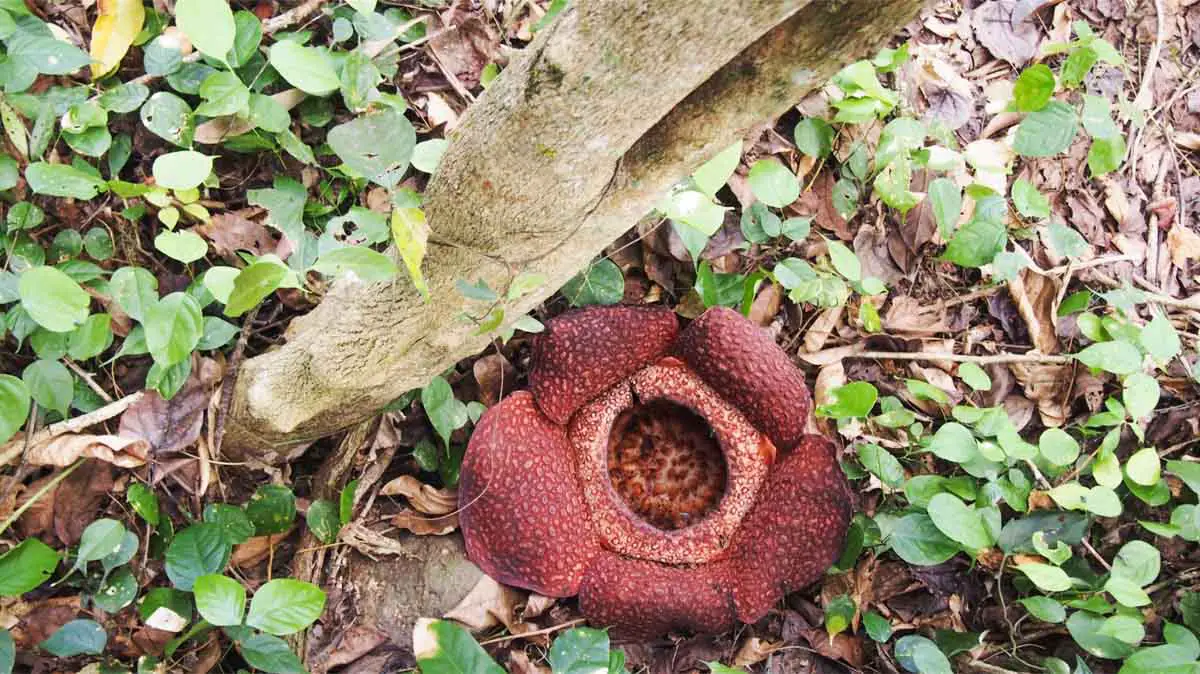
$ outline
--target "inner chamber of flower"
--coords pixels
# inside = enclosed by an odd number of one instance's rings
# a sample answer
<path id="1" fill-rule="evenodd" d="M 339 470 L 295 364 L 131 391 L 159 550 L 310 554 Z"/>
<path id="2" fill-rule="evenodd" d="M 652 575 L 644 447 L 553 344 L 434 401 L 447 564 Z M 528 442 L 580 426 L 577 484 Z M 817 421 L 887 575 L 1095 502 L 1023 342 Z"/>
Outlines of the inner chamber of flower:
<path id="1" fill-rule="evenodd" d="M 700 521 L 717 507 L 726 490 L 727 470 L 723 453 L 713 431 L 703 417 L 687 407 L 665 399 L 637 403 L 621 412 L 614 424 L 608 439 L 608 475 L 614 489 L 631 511 L 650 525 L 663 530 L 681 529 Z"/>

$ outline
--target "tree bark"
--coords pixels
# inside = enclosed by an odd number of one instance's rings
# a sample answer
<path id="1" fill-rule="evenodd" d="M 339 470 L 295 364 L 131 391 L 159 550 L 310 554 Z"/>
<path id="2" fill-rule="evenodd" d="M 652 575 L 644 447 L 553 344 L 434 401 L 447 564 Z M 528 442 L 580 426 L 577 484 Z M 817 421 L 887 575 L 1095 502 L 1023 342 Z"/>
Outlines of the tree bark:
<path id="1" fill-rule="evenodd" d="M 745 0 L 741 2 L 688 2 L 680 0 L 574 2 L 520 54 L 465 115 L 424 197 L 432 235 L 424 267 L 431 297 L 424 302 L 406 278 L 380 285 L 338 281 L 315 311 L 292 322 L 286 346 L 243 363 L 223 447 L 230 453 L 272 462 L 288 459 L 289 448 L 354 424 L 489 343 L 464 313 L 482 314 L 490 305 L 467 300 L 455 289 L 455 280 L 484 281 L 502 295 L 519 273 L 539 274 L 546 280 L 534 291 L 500 305 L 512 320 L 537 306 L 650 209 L 671 185 L 762 121 L 778 116 L 847 63 L 876 48 L 917 13 L 924 0 Z"/>

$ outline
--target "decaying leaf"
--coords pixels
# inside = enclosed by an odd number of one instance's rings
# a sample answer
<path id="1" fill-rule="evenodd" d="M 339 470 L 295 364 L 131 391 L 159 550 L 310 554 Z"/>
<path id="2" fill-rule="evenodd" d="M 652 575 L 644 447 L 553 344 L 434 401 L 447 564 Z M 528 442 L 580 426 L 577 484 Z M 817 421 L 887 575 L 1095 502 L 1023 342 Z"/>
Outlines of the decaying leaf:
<path id="1" fill-rule="evenodd" d="M 429 515 L 444 515 L 453 512 L 457 509 L 457 491 L 452 489 L 438 489 L 423 483 L 413 476 L 403 475 L 392 480 L 381 488 L 380 494 L 384 496 L 404 496 L 417 511 Z"/>
<path id="2" fill-rule="evenodd" d="M 98 14 L 93 28 L 90 52 L 93 61 L 90 67 L 93 79 L 99 79 L 117 67 L 142 29 L 145 17 L 145 10 L 141 0 L 98 0 Z"/>
<path id="3" fill-rule="evenodd" d="M 939 303 L 924 302 L 912 296 L 900 296 L 892 299 L 882 318 L 883 329 L 890 334 L 899 333 L 914 336 L 929 336 L 949 330 L 945 308 Z"/>
<path id="4" fill-rule="evenodd" d="M 1167 233 L 1167 244 L 1173 265 L 1184 269 L 1188 260 L 1200 259 L 1200 235 L 1188 227 L 1176 222 Z"/>
<path id="5" fill-rule="evenodd" d="M 1059 283 L 1053 278 L 1025 268 L 1008 285 L 1009 291 L 1019 312 L 1026 324 L 1035 349 L 1044 354 L 1058 353 L 1058 342 L 1056 332 L 1056 322 L 1058 305 Z"/>
<path id="6" fill-rule="evenodd" d="M 467 595 L 443 616 L 461 623 L 473 632 L 479 632 L 501 624 L 509 628 L 516 623 L 516 608 L 521 599 L 520 593 L 497 582 L 487 575 L 483 575 Z"/>
<path id="7" fill-rule="evenodd" d="M 391 517 L 390 522 L 393 526 L 406 530 L 416 535 L 434 535 L 438 536 L 447 535 L 458 529 L 459 521 L 457 513 L 439 516 L 429 516 L 410 509 L 405 509 Z"/>
<path id="8" fill-rule="evenodd" d="M 149 452 L 162 453 L 178 451 L 194 443 L 200 435 L 204 413 L 208 406 L 213 387 L 220 378 L 220 366 L 212 359 L 202 358 L 180 391 L 170 400 L 164 400 L 156 391 L 147 391 L 144 397 L 129 408 L 121 417 L 118 434 L 123 437 L 143 439 L 149 443 Z"/>
<path id="9" fill-rule="evenodd" d="M 479 391 L 479 399 L 485 406 L 490 407 L 499 402 L 505 393 L 514 389 L 517 375 L 516 370 L 506 357 L 501 352 L 487 355 L 476 360 L 472 367 L 472 371 Z"/>
<path id="10" fill-rule="evenodd" d="M 208 222 L 195 226 L 194 231 L 211 242 L 216 253 L 228 261 L 238 261 L 237 252 L 242 250 L 250 252 L 256 256 L 275 251 L 277 246 L 277 239 L 266 226 L 252 218 L 263 213 L 261 208 L 250 208 L 213 215 Z"/>
<path id="11" fill-rule="evenodd" d="M 310 666 L 313 672 L 323 672 L 352 663 L 388 641 L 388 635 L 383 631 L 367 625 L 357 624 L 338 632 L 332 642 L 312 659 Z"/>
<path id="12" fill-rule="evenodd" d="M 96 459 L 124 468 L 132 468 L 144 465 L 150 444 L 142 438 L 101 435 L 65 434 L 55 437 L 33 446 L 25 454 L 25 462 L 31 465 L 67 467 L 82 457 Z"/>
<path id="13" fill-rule="evenodd" d="M 424 279 L 421 267 L 426 251 L 429 229 L 424 212 L 417 208 L 397 208 L 392 211 L 391 222 L 391 229 L 394 241 L 414 285 L 423 296 L 428 296 L 428 289 Z"/>
<path id="14" fill-rule="evenodd" d="M 1026 396 L 1037 404 L 1039 414 L 1044 425 L 1050 427 L 1062 426 L 1066 422 L 1067 412 L 1066 399 L 1071 387 L 1071 365 L 1051 364 L 1014 363 L 1009 366 L 1023 388 Z"/>
<path id="15" fill-rule="evenodd" d="M 759 663 L 784 646 L 784 642 L 772 642 L 756 637 L 749 637 L 743 641 L 734 657 L 733 662 L 733 667 L 748 667 Z"/>
<path id="16" fill-rule="evenodd" d="M 1018 67 L 1023 65 L 1036 55 L 1039 39 L 1039 31 L 1036 25 L 1026 12 L 1024 16 L 1018 11 L 1022 3 L 1018 0 L 988 0 L 974 9 L 971 18 L 976 37 L 993 55 Z"/>

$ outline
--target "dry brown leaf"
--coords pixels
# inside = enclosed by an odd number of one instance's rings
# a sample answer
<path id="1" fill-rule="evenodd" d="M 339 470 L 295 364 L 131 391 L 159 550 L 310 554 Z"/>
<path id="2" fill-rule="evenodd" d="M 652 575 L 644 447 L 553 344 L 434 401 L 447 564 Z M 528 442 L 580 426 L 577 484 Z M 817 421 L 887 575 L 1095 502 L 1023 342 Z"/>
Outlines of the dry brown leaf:
<path id="1" fill-rule="evenodd" d="M 31 649 L 42 642 L 66 623 L 77 617 L 81 607 L 80 597 L 77 595 L 68 597 L 60 597 L 47 599 L 30 606 L 30 610 L 22 616 L 20 622 L 11 629 L 13 639 L 20 650 Z"/>
<path id="2" fill-rule="evenodd" d="M 194 231 L 211 242 L 216 253 L 225 259 L 233 261 L 238 260 L 237 252 L 241 250 L 249 251 L 256 256 L 275 251 L 278 241 L 264 225 L 250 218 L 260 215 L 263 211 L 258 208 L 249 208 L 236 211 L 213 215 L 208 222 L 194 227 Z"/>
<path id="3" fill-rule="evenodd" d="M 925 302 L 910 296 L 899 296 L 892 299 L 882 318 L 882 326 L 888 334 L 901 334 L 909 336 L 928 336 L 949 331 L 945 309 L 939 303 Z"/>
<path id="4" fill-rule="evenodd" d="M 457 621 L 473 632 L 479 632 L 501 624 L 510 629 L 516 622 L 516 607 L 521 599 L 520 593 L 497 582 L 484 574 L 467 595 L 455 606 L 445 613 L 443 617 Z"/>
<path id="5" fill-rule="evenodd" d="M 777 651 L 786 644 L 782 641 L 772 642 L 756 637 L 750 637 L 745 639 L 735 655 L 733 661 L 733 667 L 748 667 L 764 661 L 768 656 Z"/>
<path id="6" fill-rule="evenodd" d="M 1056 332 L 1059 288 L 1058 280 L 1025 268 L 1008 285 L 1009 291 L 1019 313 L 1026 324 L 1035 349 L 1044 354 L 1058 354 L 1059 348 Z"/>
<path id="7" fill-rule="evenodd" d="M 1039 29 L 1029 16 L 1021 16 L 1018 12 L 1022 3 L 1017 0 L 989 0 L 972 10 L 971 21 L 976 37 L 993 55 L 1010 63 L 1015 66 L 1022 66 L 1036 55 L 1039 39 Z"/>
<path id="8" fill-rule="evenodd" d="M 1009 366 L 1017 380 L 1023 387 L 1026 397 L 1037 404 L 1040 417 L 1044 425 L 1050 427 L 1058 427 L 1063 425 L 1067 419 L 1066 398 L 1072 381 L 1070 365 L 1027 363 L 1013 363 Z"/>
<path id="9" fill-rule="evenodd" d="M 457 491 L 452 489 L 438 489 L 424 483 L 412 476 L 404 475 L 391 480 L 381 488 L 380 494 L 386 496 L 404 496 L 417 511 L 430 515 L 445 515 L 455 511 L 457 507 Z"/>
<path id="10" fill-rule="evenodd" d="M 230 559 L 230 563 L 237 567 L 244 568 L 252 567 L 265 560 L 269 555 L 272 546 L 277 546 L 294 530 L 294 526 L 283 533 L 252 537 L 239 545 L 235 546 Z"/>
<path id="11" fill-rule="evenodd" d="M 472 371 L 479 390 L 479 400 L 486 406 L 490 408 L 499 402 L 506 392 L 510 391 L 514 388 L 516 381 L 516 370 L 504 355 L 499 353 L 495 353 L 481 357 L 473 363 Z"/>
<path id="12" fill-rule="evenodd" d="M 520 650 L 514 650 L 509 653 L 509 665 L 508 670 L 510 674 L 551 674 L 550 668 L 545 666 L 534 664 L 526 653 Z"/>
<path id="13" fill-rule="evenodd" d="M 405 556 L 412 554 L 397 541 L 369 528 L 358 522 L 352 521 L 344 526 L 339 535 L 339 540 L 366 556 L 373 559 L 378 556 L 390 555 L 399 556 Z"/>
<path id="14" fill-rule="evenodd" d="M 220 378 L 220 368 L 213 359 L 202 358 L 179 392 L 170 401 L 164 400 L 156 391 L 147 391 L 144 397 L 129 408 L 121 417 L 118 434 L 130 438 L 140 438 L 146 440 L 152 453 L 162 453 L 178 451 L 194 443 L 200 435 L 204 412 L 207 408 L 213 387 Z"/>
<path id="15" fill-rule="evenodd" d="M 810 629 L 801 631 L 801 634 L 813 649 L 823 656 L 828 658 L 845 662 L 855 668 L 861 667 L 864 661 L 862 641 L 858 636 L 842 632 L 832 637 L 823 629 Z"/>
<path id="16" fill-rule="evenodd" d="M 388 635 L 384 632 L 368 625 L 353 625 L 348 629 L 339 631 L 333 641 L 314 658 L 315 662 L 309 663 L 314 674 L 352 663 L 388 641 Z"/>
<path id="17" fill-rule="evenodd" d="M 748 317 L 753 322 L 766 328 L 772 322 L 782 306 L 783 292 L 782 287 L 774 283 L 767 283 L 758 293 L 752 303 Z"/>
<path id="18" fill-rule="evenodd" d="M 25 455 L 26 463 L 32 465 L 66 467 L 82 457 L 100 460 L 124 468 L 132 468 L 144 465 L 150 444 L 143 439 L 110 435 L 93 435 L 67 434 L 48 439 L 44 442 L 29 448 Z"/>
<path id="19" fill-rule="evenodd" d="M 390 522 L 395 527 L 407 530 L 416 535 L 446 535 L 455 531 L 459 525 L 459 521 L 457 513 L 449 515 L 437 516 L 427 516 L 413 510 L 405 509 L 391 517 Z"/>
<path id="20" fill-rule="evenodd" d="M 540 616 L 556 604 L 557 599 L 536 593 L 530 593 L 522 610 L 521 617 L 525 620 L 529 620 Z"/>
<path id="21" fill-rule="evenodd" d="M 430 125 L 434 127 L 444 125 L 444 131 L 448 133 L 458 124 L 459 116 L 443 97 L 433 92 L 425 93 L 425 109 Z"/>
<path id="22" fill-rule="evenodd" d="M 845 311 L 844 306 L 824 309 L 811 324 L 803 340 L 803 350 L 810 353 L 820 351 L 839 323 Z"/>
<path id="23" fill-rule="evenodd" d="M 1167 237 L 1167 245 L 1173 263 L 1176 267 L 1185 268 L 1188 260 L 1200 259 L 1200 235 L 1191 229 L 1177 222 L 1169 229 Z"/>
<path id="24" fill-rule="evenodd" d="M 441 66 L 460 81 L 468 89 L 474 89 L 479 83 L 481 72 L 487 64 L 501 60 L 500 45 L 500 36 L 491 23 L 485 19 L 481 13 L 464 8 L 461 3 L 453 3 L 449 9 L 440 16 L 444 28 L 433 32 L 429 45 Z"/>
<path id="25" fill-rule="evenodd" d="M 194 141 L 203 144 L 217 144 L 228 138 L 247 133 L 256 127 L 249 119 L 231 115 L 212 119 L 198 126 L 194 132 Z M 270 96 L 287 110 L 296 106 L 306 98 L 306 94 L 298 89 L 292 88 Z"/>

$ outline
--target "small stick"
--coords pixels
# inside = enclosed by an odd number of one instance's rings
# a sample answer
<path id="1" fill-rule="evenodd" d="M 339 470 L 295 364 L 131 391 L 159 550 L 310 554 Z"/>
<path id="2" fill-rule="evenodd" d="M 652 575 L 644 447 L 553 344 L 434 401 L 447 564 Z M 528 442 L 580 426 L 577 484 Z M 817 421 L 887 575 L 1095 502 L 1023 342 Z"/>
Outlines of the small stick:
<path id="1" fill-rule="evenodd" d="M 585 623 L 587 619 L 579 618 L 564 623 L 539 630 L 513 635 L 502 636 L 479 642 L 481 646 L 534 636 L 551 633 Z"/>
<path id="2" fill-rule="evenodd" d="M 71 358 L 64 358 L 65 365 L 82 379 L 91 389 L 107 403 L 112 403 L 113 399 L 110 394 L 97 384 L 94 379 L 94 375 L 85 371 L 81 368 Z"/>
<path id="3" fill-rule="evenodd" d="M 967 362 L 983 365 L 990 364 L 1019 363 L 1070 364 L 1074 359 L 1069 356 L 1034 353 L 1018 354 L 975 355 L 938 352 L 897 352 L 865 351 L 860 353 L 849 355 L 845 358 L 858 359 L 903 360 Z"/>

